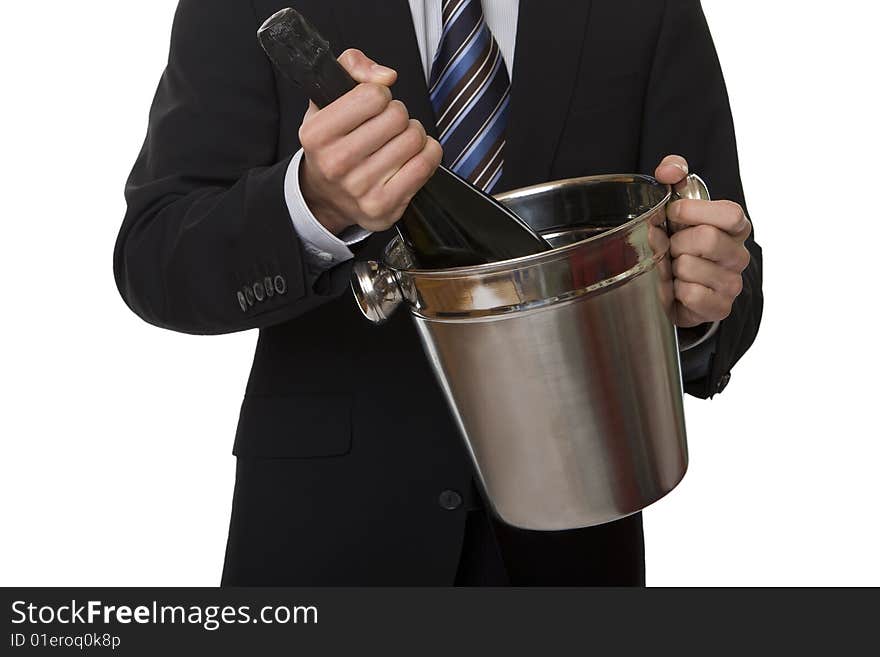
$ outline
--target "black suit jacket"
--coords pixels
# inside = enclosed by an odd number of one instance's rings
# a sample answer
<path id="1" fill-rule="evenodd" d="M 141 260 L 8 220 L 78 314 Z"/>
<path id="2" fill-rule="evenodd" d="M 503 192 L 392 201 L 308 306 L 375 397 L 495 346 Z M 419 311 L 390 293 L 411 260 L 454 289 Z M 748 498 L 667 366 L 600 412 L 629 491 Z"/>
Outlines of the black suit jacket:
<path id="1" fill-rule="evenodd" d="M 375 328 L 360 316 L 347 286 L 352 263 L 337 266 L 310 285 L 303 250 L 286 208 L 282 185 L 291 155 L 299 148 L 298 131 L 307 99 L 274 72 L 254 37 L 261 20 L 291 2 L 315 23 L 337 53 L 354 46 L 400 73 L 394 93 L 432 133 L 434 125 L 407 0 L 226 0 L 181 0 L 174 25 L 170 58 L 151 111 L 147 139 L 126 187 L 128 210 L 119 235 L 114 264 L 119 291 L 133 311 L 156 326 L 189 333 L 214 334 L 258 328 L 260 336 L 234 442 L 238 468 L 224 582 L 252 584 L 450 584 L 455 574 L 466 510 L 481 504 L 472 491 L 470 466 L 455 427 L 405 311 L 385 325 Z M 520 12 L 504 173 L 498 191 L 556 179 L 612 172 L 651 172 L 663 155 L 680 152 L 707 181 L 714 196 L 744 203 L 727 94 L 710 35 L 698 0 L 522 0 Z M 686 383 L 688 392 L 706 398 L 721 388 L 734 364 L 755 338 L 761 312 L 761 251 L 751 238 L 752 263 L 745 273 L 744 291 L 721 329 L 707 375 Z M 358 251 L 357 259 L 376 258 L 392 233 L 374 234 Z M 450 511 L 437 501 L 449 489 L 463 494 L 464 504 Z"/>

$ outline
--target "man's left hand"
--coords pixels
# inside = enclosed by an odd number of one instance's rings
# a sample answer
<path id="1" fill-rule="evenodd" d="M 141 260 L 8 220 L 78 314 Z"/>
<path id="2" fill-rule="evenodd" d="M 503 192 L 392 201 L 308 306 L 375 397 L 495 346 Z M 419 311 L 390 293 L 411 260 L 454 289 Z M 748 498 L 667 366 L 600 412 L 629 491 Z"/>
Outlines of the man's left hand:
<path id="1" fill-rule="evenodd" d="M 719 321 L 729 316 L 734 301 L 743 289 L 742 273 L 749 264 L 750 255 L 744 243 L 753 228 L 740 204 L 730 201 L 680 200 L 669 204 L 666 217 L 677 229 L 670 239 L 675 300 L 675 323 L 681 327 L 690 327 L 709 322 Z M 688 174 L 688 163 L 682 156 L 670 155 L 665 158 L 655 171 L 655 178 L 660 182 L 674 186 L 685 179 Z"/>

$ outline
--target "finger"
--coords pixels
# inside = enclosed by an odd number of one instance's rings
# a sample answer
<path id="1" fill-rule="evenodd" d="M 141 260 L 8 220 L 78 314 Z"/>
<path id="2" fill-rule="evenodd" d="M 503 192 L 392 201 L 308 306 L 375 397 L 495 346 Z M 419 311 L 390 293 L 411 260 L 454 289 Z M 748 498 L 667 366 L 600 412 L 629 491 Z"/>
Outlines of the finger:
<path id="1" fill-rule="evenodd" d="M 670 243 L 669 235 L 661 228 L 654 225 L 650 225 L 648 231 L 648 243 L 654 254 L 664 254 L 669 251 Z"/>
<path id="2" fill-rule="evenodd" d="M 368 57 L 361 51 L 357 49 L 348 49 L 339 56 L 338 60 L 357 83 L 374 83 L 389 86 L 393 85 L 397 78 L 397 74 L 395 70 L 377 63 Z"/>
<path id="3" fill-rule="evenodd" d="M 702 324 L 705 324 L 711 321 L 695 313 L 678 302 L 675 302 L 675 308 L 674 313 L 675 321 L 675 325 L 679 327 L 686 328 L 698 326 Z"/>
<path id="4" fill-rule="evenodd" d="M 740 205 L 731 201 L 711 201 L 687 199 L 672 202 L 667 208 L 667 218 L 676 224 L 688 226 L 694 226 L 705 224 L 713 226 L 723 231 L 742 243 L 747 238 L 751 231 L 751 225 Z"/>
<path id="5" fill-rule="evenodd" d="M 436 140 L 428 138 L 421 152 L 407 161 L 385 185 L 378 186 L 360 197 L 358 203 L 360 210 L 369 219 L 368 223 L 361 222 L 362 226 L 374 231 L 387 229 L 394 222 L 399 219 L 413 196 L 434 172 L 442 159 L 442 148 Z M 371 227 L 369 223 L 374 223 L 376 227 Z"/>
<path id="6" fill-rule="evenodd" d="M 400 199 L 404 206 L 434 173 L 442 161 L 443 153 L 441 145 L 434 138 L 428 138 L 421 152 L 407 162 L 385 183 L 384 191 L 392 197 Z"/>
<path id="7" fill-rule="evenodd" d="M 337 145 L 340 151 L 346 154 L 354 164 L 359 165 L 365 161 L 393 139 L 407 130 L 411 124 L 408 112 L 404 104 L 394 99 L 382 113 L 370 119 L 340 140 Z M 424 145 L 423 141 L 409 157 L 418 152 Z"/>
<path id="8" fill-rule="evenodd" d="M 727 317 L 731 310 L 732 300 L 703 285 L 676 279 L 674 282 L 675 300 L 694 317 L 699 318 L 704 322 L 719 321 Z"/>
<path id="9" fill-rule="evenodd" d="M 734 299 L 742 292 L 742 276 L 711 261 L 691 255 L 685 254 L 673 260 L 672 268 L 674 277 L 678 280 L 702 285 L 712 289 L 723 297 Z"/>
<path id="10" fill-rule="evenodd" d="M 393 177 L 412 159 L 420 154 L 425 147 L 428 137 L 421 123 L 415 120 L 410 120 L 407 130 L 396 136 L 367 159 L 356 175 L 366 177 L 374 184 L 384 185 Z"/>
<path id="11" fill-rule="evenodd" d="M 663 159 L 656 169 L 654 177 L 661 183 L 672 185 L 676 184 L 686 178 L 689 172 L 688 164 L 685 158 L 679 155 L 669 155 Z"/>
<path id="12" fill-rule="evenodd" d="M 386 86 L 372 83 L 363 83 L 311 116 L 308 121 L 304 121 L 300 131 L 300 142 L 308 150 L 320 148 L 348 134 L 368 120 L 382 113 L 392 100 L 391 92 Z"/>
<path id="13" fill-rule="evenodd" d="M 736 273 L 740 273 L 748 266 L 750 257 L 749 253 L 742 243 L 715 227 L 706 224 L 686 228 L 674 234 L 670 240 L 670 253 L 674 259 L 686 254 L 695 256 L 710 260 Z"/>
<path id="14" fill-rule="evenodd" d="M 427 139 L 427 135 L 420 122 L 413 120 L 407 120 L 407 129 L 384 144 L 375 152 L 361 161 L 348 175 L 346 179 L 348 189 L 354 196 L 363 196 L 373 190 L 379 190 L 380 194 L 385 194 L 384 185 L 410 160 L 423 150 Z"/>

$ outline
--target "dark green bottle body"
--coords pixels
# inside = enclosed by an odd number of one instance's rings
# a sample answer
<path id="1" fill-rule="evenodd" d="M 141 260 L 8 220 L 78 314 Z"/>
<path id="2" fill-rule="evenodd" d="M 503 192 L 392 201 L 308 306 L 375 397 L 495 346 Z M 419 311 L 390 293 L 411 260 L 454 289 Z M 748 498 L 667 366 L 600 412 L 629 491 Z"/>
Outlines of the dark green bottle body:
<path id="1" fill-rule="evenodd" d="M 431 269 L 477 265 L 524 256 L 547 250 L 550 246 L 518 217 L 496 201 L 446 169 L 440 168 L 414 197 L 398 223 L 397 227 L 402 239 L 414 257 L 419 267 Z"/>

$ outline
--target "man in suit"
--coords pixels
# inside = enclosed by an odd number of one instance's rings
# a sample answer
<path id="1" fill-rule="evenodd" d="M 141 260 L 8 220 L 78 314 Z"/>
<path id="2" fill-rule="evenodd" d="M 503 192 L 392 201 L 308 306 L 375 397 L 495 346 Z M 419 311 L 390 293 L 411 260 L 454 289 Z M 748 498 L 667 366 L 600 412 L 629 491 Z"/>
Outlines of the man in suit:
<path id="1" fill-rule="evenodd" d="M 152 108 L 147 139 L 127 186 L 128 211 L 119 236 L 114 261 L 118 289 L 133 311 L 156 326 L 201 335 L 256 329 L 261 332 L 235 438 L 237 473 L 223 582 L 228 585 L 644 584 L 644 549 L 640 514 L 598 527 L 566 532 L 525 532 L 504 525 L 487 514 L 460 438 L 406 312 L 377 329 L 361 318 L 347 287 L 353 261 L 378 257 L 409 199 L 442 160 L 487 191 L 497 192 L 556 179 L 611 172 L 647 172 L 672 185 L 683 178 L 689 165 L 705 178 L 718 202 L 686 201 L 670 205 L 670 218 L 683 227 L 672 238 L 677 324 L 697 330 L 719 319 L 722 327 L 701 353 L 683 363 L 686 391 L 703 398 L 724 390 L 732 367 L 754 340 L 761 316 L 761 254 L 745 212 L 732 121 L 720 66 L 698 0 L 581 0 L 386 0 L 299 0 L 294 5 L 321 31 L 360 86 L 320 111 L 275 71 L 256 43 L 255 32 L 264 19 L 293 0 L 181 0 L 174 25 L 169 62 Z"/>

